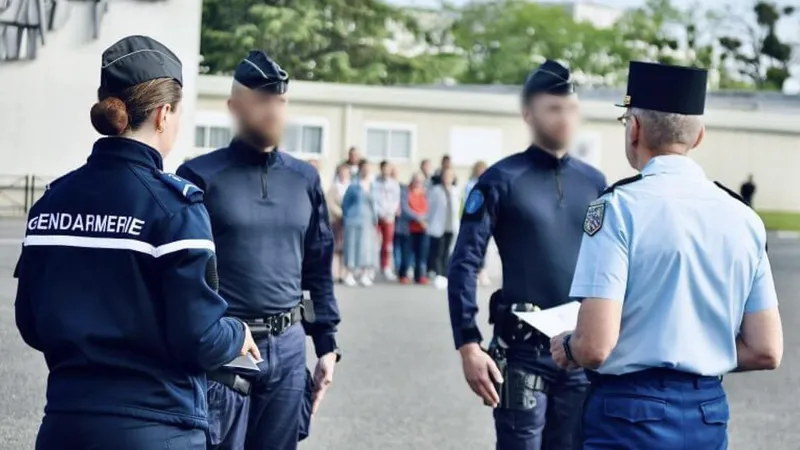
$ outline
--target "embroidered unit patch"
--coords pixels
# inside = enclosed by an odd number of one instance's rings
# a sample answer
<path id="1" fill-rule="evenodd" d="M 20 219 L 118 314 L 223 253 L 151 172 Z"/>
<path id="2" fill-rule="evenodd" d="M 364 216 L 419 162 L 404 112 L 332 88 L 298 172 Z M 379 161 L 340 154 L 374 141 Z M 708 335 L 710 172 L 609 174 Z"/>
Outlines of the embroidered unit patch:
<path id="1" fill-rule="evenodd" d="M 586 215 L 583 228 L 586 233 L 590 236 L 592 236 L 598 232 L 602 227 L 604 219 L 605 207 L 605 202 L 597 202 L 589 205 Z"/>

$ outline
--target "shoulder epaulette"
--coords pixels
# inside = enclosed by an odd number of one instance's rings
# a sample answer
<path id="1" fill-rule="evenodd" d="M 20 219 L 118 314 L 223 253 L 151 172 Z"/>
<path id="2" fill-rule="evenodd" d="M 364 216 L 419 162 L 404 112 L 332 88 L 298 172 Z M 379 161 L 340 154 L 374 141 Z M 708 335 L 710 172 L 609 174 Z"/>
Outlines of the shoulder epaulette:
<path id="1" fill-rule="evenodd" d="M 633 183 L 642 179 L 644 177 L 640 174 L 637 175 L 621 179 L 611 185 L 602 192 L 601 196 L 612 192 L 618 187 Z"/>
<path id="2" fill-rule="evenodd" d="M 744 200 L 739 194 L 720 183 L 721 182 L 714 181 L 714 184 L 721 189 L 727 193 L 732 197 L 745 204 L 747 203 Z"/>
<path id="3" fill-rule="evenodd" d="M 187 200 L 188 202 L 193 203 L 202 202 L 204 191 L 190 182 L 176 175 L 169 173 L 159 171 L 156 176 L 163 182 Z"/>

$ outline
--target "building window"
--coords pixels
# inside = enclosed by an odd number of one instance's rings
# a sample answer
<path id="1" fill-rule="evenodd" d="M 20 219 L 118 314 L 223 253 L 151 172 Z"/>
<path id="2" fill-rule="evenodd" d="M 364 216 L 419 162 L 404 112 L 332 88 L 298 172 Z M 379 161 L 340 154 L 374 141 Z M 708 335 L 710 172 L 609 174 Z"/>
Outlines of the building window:
<path id="1" fill-rule="evenodd" d="M 215 149 L 228 146 L 232 138 L 232 131 L 230 127 L 218 126 L 206 126 L 200 125 L 195 127 L 195 148 L 202 148 Z"/>
<path id="2" fill-rule="evenodd" d="M 374 160 L 392 159 L 393 160 L 406 160 L 411 159 L 412 153 L 412 144 L 413 134 L 412 130 L 405 128 L 389 127 L 376 125 L 367 127 L 366 146 L 366 153 L 368 158 Z"/>
<path id="3" fill-rule="evenodd" d="M 312 156 L 320 156 L 323 152 L 323 137 L 324 127 L 320 124 L 294 123 L 288 124 L 283 136 L 281 148 L 288 153 Z"/>

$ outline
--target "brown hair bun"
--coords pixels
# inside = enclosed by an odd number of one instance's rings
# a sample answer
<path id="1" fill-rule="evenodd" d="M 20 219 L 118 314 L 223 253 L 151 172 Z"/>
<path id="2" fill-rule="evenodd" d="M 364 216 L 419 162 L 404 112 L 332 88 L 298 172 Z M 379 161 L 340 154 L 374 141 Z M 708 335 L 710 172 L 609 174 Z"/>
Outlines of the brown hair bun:
<path id="1" fill-rule="evenodd" d="M 90 112 L 91 122 L 95 129 L 101 134 L 107 136 L 119 136 L 128 128 L 129 122 L 128 114 L 125 103 L 117 97 L 108 97 L 94 104 Z"/>

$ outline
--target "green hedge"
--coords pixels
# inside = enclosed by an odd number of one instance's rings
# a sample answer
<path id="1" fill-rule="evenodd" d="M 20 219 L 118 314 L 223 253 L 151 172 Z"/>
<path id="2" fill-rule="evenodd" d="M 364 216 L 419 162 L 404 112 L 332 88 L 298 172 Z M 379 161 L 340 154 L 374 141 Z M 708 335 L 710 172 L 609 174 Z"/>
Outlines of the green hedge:
<path id="1" fill-rule="evenodd" d="M 764 222 L 767 229 L 773 230 L 800 231 L 800 213 L 769 211 L 758 211 L 759 214 Z"/>

